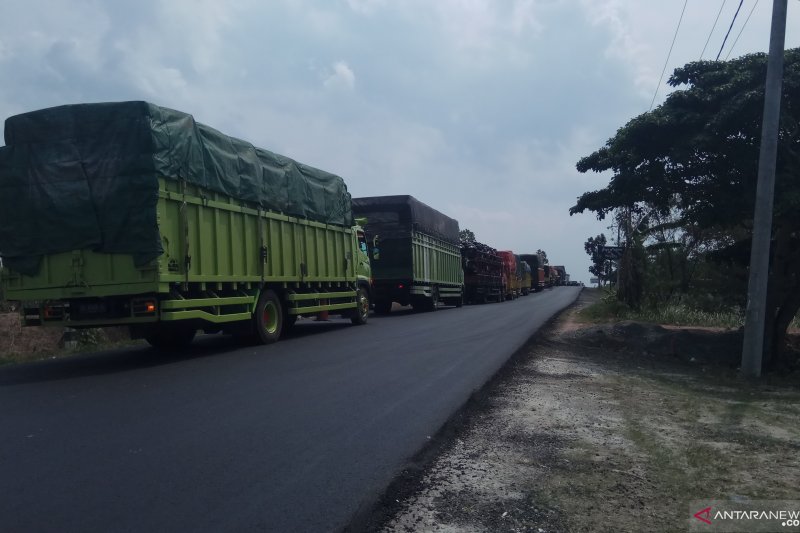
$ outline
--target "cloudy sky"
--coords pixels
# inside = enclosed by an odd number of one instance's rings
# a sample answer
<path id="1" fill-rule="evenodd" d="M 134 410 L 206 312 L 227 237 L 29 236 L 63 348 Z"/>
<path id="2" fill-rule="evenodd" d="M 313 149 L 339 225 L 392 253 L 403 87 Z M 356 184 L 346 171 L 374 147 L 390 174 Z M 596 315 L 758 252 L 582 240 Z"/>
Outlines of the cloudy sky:
<path id="1" fill-rule="evenodd" d="M 0 0 L 0 117 L 61 104 L 98 101 L 145 100 L 193 114 L 197 120 L 257 145 L 343 176 L 353 196 L 410 194 L 458 220 L 486 244 L 523 253 L 543 248 L 553 264 L 564 264 L 575 279 L 589 282 L 588 261 L 582 242 L 607 228 L 590 214 L 569 217 L 568 210 L 582 192 L 604 186 L 609 176 L 577 174 L 575 162 L 598 148 L 632 117 L 648 110 L 658 86 L 657 105 L 669 89 L 658 82 L 685 0 L 228 0 L 110 1 Z M 689 0 L 668 69 L 699 59 L 710 36 L 703 59 L 715 58 L 740 1 Z M 745 0 L 720 58 L 767 50 L 772 1 Z M 800 1 L 790 0 L 786 47 L 800 47 Z"/>

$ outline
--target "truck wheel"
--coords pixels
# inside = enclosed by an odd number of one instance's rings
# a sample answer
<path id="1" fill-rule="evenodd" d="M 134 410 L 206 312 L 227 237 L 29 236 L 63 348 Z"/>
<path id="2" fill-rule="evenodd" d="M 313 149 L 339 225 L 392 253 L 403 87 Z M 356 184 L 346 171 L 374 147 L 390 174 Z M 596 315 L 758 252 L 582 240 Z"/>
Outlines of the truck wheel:
<path id="1" fill-rule="evenodd" d="M 454 301 L 454 304 L 456 308 L 461 308 L 464 304 L 464 297 L 463 293 L 457 297 Z"/>
<path id="2" fill-rule="evenodd" d="M 367 323 L 369 314 L 370 304 L 368 294 L 363 288 L 358 288 L 356 296 L 357 306 L 351 317 L 351 322 L 356 325 L 362 325 Z"/>
<path id="3" fill-rule="evenodd" d="M 391 313 L 392 301 L 380 300 L 375 302 L 374 306 L 375 308 L 375 312 L 380 315 L 387 315 Z"/>
<path id="4" fill-rule="evenodd" d="M 438 308 L 439 298 L 439 294 L 438 287 L 433 287 L 431 293 L 431 298 L 427 303 L 426 307 L 428 311 L 436 311 Z"/>
<path id="5" fill-rule="evenodd" d="M 257 341 L 262 344 L 270 344 L 276 342 L 280 338 L 283 327 L 283 308 L 279 298 L 273 290 L 264 290 L 261 294 L 257 303 L 252 319 Z"/>
<path id="6" fill-rule="evenodd" d="M 145 335 L 145 340 L 154 348 L 158 350 L 165 350 L 169 349 L 178 350 L 188 347 L 192 342 L 196 334 L 196 329 L 183 325 L 172 324 L 168 325 L 160 324 L 154 326 L 152 330 Z"/>

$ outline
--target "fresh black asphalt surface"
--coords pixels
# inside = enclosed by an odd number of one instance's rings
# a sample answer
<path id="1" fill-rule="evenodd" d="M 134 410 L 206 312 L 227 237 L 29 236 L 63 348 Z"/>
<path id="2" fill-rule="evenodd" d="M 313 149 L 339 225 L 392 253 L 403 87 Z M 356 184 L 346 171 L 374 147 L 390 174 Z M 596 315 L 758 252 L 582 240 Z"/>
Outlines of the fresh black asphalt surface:
<path id="1" fill-rule="evenodd" d="M 552 315 L 576 300 L 578 287 L 560 287 L 505 303 L 442 309 L 432 313 L 401 312 L 389 317 L 371 317 L 368 325 L 356 327 L 341 319 L 326 323 L 298 322 L 297 332 L 273 346 L 241 348 L 224 336 L 205 336 L 195 341 L 190 355 L 164 356 L 142 347 L 0 369 L 0 532 L 224 531 L 326 531 L 343 529 L 352 517 L 372 504 L 406 463 L 478 387 L 482 386 Z"/>

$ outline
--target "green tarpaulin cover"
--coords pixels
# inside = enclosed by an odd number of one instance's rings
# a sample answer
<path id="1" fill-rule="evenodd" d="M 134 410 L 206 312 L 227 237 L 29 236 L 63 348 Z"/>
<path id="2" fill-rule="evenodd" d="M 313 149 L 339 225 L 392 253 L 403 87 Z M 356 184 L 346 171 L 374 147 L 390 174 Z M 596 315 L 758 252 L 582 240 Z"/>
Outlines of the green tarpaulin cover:
<path id="1" fill-rule="evenodd" d="M 7 267 L 26 274 L 36 274 L 42 255 L 86 248 L 109 253 L 132 254 L 137 264 L 144 264 L 163 253 L 156 220 L 158 177 L 184 181 L 233 197 L 252 205 L 325 223 L 348 226 L 352 224 L 351 197 L 342 178 L 228 136 L 195 121 L 191 115 L 141 101 L 67 105 L 16 115 L 5 120 L 5 146 L 0 148 L 0 253 Z"/>
<path id="2" fill-rule="evenodd" d="M 418 230 L 460 246 L 458 221 L 447 216 L 409 195 L 395 195 L 393 196 L 361 197 L 352 199 L 352 208 L 356 216 L 367 218 L 366 231 L 372 235 L 379 234 L 384 238 L 402 238 L 410 236 L 411 231 Z"/>

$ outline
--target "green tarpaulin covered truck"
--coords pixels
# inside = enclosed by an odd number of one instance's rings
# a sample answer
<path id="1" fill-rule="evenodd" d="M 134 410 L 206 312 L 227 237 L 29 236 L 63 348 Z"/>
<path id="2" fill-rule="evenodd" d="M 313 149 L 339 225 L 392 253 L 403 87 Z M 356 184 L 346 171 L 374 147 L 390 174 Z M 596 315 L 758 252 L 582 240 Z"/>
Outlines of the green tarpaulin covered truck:
<path id="1" fill-rule="evenodd" d="M 155 345 L 188 344 L 197 330 L 235 332 L 264 343 L 274 342 L 297 317 L 327 312 L 344 314 L 355 323 L 365 323 L 369 308 L 369 264 L 363 232 L 353 224 L 350 196 L 341 178 L 228 136 L 195 121 L 191 115 L 142 102 L 65 105 L 7 118 L 4 147 L 0 147 L 0 251 L 5 267 L 1 275 L 6 298 L 21 301 L 25 324 L 85 327 L 131 324 L 133 332 Z"/>
<path id="2" fill-rule="evenodd" d="M 461 263 L 458 222 L 408 195 L 353 198 L 353 210 L 356 215 L 366 219 L 365 229 L 372 254 L 373 297 L 376 313 L 389 313 L 393 302 L 423 310 L 435 310 L 439 302 L 451 305 L 461 306 L 463 302 L 464 276 Z"/>

